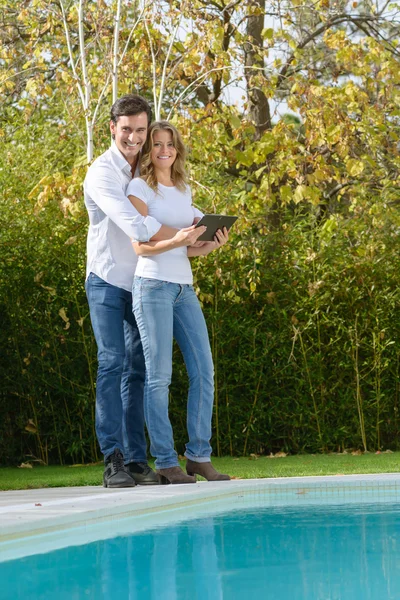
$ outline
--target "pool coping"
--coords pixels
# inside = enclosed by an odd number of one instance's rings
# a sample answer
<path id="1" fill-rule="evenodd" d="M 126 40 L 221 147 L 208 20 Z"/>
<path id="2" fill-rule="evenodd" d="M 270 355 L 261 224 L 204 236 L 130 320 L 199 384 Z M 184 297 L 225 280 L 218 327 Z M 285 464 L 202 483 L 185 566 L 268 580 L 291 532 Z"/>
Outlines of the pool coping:
<path id="1" fill-rule="evenodd" d="M 244 479 L 225 482 L 198 482 L 194 485 L 142 486 L 125 489 L 106 489 L 99 486 L 60 488 L 47 488 L 31 490 L 5 491 L 0 492 L 0 543 L 82 526 L 134 516 L 146 515 L 179 508 L 185 506 L 209 503 L 226 497 L 227 500 L 248 493 L 262 492 L 272 495 L 286 493 L 295 494 L 297 503 L 312 501 L 313 493 L 323 491 L 331 496 L 353 488 L 367 494 L 379 488 L 390 494 L 390 499 L 400 502 L 400 473 L 395 473 L 383 474 L 317 476 L 261 479 Z"/>

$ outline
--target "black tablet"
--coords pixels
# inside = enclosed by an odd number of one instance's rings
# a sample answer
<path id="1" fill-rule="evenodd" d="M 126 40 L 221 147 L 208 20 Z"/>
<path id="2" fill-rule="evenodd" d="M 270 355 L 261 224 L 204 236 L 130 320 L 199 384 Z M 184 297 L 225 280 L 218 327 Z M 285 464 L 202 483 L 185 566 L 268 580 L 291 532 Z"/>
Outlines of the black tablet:
<path id="1" fill-rule="evenodd" d="M 203 225 L 207 227 L 207 231 L 198 238 L 199 241 L 214 241 L 214 237 L 217 230 L 221 229 L 222 230 L 224 226 L 229 232 L 229 230 L 238 217 L 236 216 L 230 216 L 214 214 L 207 214 L 202 217 L 200 221 L 196 224 L 196 228 Z"/>

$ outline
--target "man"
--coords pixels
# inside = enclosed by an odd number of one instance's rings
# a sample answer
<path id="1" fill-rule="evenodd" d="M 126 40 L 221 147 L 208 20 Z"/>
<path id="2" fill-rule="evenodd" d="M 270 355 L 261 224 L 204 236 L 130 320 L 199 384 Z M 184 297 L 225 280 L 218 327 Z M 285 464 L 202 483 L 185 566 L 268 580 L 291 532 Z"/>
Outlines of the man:
<path id="1" fill-rule="evenodd" d="M 141 241 L 170 240 L 171 246 L 192 245 L 200 234 L 199 229 L 189 228 L 179 231 L 162 225 L 153 218 L 140 216 L 125 195 L 125 191 L 133 175 L 139 175 L 139 153 L 144 144 L 151 119 L 151 108 L 142 97 L 130 94 L 117 100 L 111 108 L 110 128 L 113 140 L 112 147 L 96 159 L 89 169 L 84 182 L 84 195 L 89 217 L 89 228 L 87 242 L 87 276 L 85 286 L 89 304 L 91 320 L 98 349 L 98 367 L 96 393 L 96 432 L 99 444 L 105 460 L 103 483 L 104 487 L 132 487 L 137 484 L 150 485 L 158 483 L 157 476 L 147 464 L 147 448 L 144 429 L 143 393 L 145 374 L 144 357 L 137 327 L 132 311 L 132 285 L 136 264 L 136 256 L 131 243 L 131 238 Z"/>

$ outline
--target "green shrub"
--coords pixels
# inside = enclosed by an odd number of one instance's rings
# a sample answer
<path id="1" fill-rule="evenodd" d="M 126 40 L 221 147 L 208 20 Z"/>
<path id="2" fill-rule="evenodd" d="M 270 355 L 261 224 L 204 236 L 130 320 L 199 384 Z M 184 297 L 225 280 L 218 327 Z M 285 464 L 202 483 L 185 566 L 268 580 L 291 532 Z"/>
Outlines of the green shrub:
<path id="1" fill-rule="evenodd" d="M 314 452 L 338 450 L 350 447 L 364 449 L 399 448 L 399 285 L 400 260 L 398 239 L 399 225 L 396 204 L 379 194 L 364 193 L 361 186 L 341 200 L 337 209 L 323 212 L 320 204 L 290 201 L 279 205 L 253 174 L 226 175 L 226 134 L 223 126 L 210 133 L 216 147 L 207 146 L 207 152 L 220 158 L 212 167 L 207 157 L 196 158 L 201 138 L 192 152 L 192 176 L 205 186 L 196 188 L 196 202 L 206 209 L 241 215 L 228 246 L 212 257 L 196 259 L 193 264 L 198 292 L 206 315 L 215 362 L 216 384 L 213 444 L 215 453 L 234 455 L 277 452 Z M 100 458 L 94 431 L 96 353 L 84 290 L 86 218 L 81 190 L 85 167 L 74 167 L 75 157 L 80 155 L 81 139 L 66 138 L 63 159 L 57 161 L 48 149 L 57 143 L 51 132 L 42 132 L 44 142 L 40 147 L 33 140 L 27 148 L 11 142 L 3 146 L 0 175 L 3 192 L 0 219 L 1 262 L 0 267 L 1 352 L 0 373 L 0 462 L 13 464 L 28 458 L 49 463 L 91 462 Z M 174 353 L 174 376 L 171 388 L 171 413 L 178 452 L 183 453 L 185 440 L 187 377 L 178 350 Z"/>

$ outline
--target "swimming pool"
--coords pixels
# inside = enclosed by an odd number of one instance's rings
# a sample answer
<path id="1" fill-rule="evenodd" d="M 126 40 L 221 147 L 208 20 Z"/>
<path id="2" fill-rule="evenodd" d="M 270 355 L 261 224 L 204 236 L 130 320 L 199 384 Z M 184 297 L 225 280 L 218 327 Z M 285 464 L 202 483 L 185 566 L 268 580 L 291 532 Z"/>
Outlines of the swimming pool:
<path id="1" fill-rule="evenodd" d="M 363 478 L 334 478 L 276 481 L 276 486 L 271 480 L 221 488 L 221 495 L 214 493 L 208 502 L 203 495 L 197 502 L 173 505 L 168 509 L 83 525 L 61 533 L 56 531 L 33 536 L 22 552 L 30 555 L 7 561 L 7 545 L 15 546 L 15 540 L 8 539 L 0 547 L 6 560 L 0 564 L 0 598 L 59 599 L 90 598 L 194 600 L 221 599 L 236 600 L 258 598 L 290 600 L 379 600 L 400 598 L 400 478 L 380 476 Z"/>

